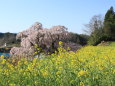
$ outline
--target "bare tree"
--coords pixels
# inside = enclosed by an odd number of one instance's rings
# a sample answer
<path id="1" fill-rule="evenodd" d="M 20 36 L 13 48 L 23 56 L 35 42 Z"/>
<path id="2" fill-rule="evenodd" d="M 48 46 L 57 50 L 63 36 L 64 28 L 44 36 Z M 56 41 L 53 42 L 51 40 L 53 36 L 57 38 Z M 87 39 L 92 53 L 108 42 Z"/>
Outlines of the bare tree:
<path id="1" fill-rule="evenodd" d="M 84 32 L 89 35 L 90 35 L 97 29 L 103 28 L 103 19 L 101 15 L 96 15 L 94 16 L 93 16 L 89 22 L 89 24 L 86 24 L 84 25 L 86 29 L 84 29 Z"/>

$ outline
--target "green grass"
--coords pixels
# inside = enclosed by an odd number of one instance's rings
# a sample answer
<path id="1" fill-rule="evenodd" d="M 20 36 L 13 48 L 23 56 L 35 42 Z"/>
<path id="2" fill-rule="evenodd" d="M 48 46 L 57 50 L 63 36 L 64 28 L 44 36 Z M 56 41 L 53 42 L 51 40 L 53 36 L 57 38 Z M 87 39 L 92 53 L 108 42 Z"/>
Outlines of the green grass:
<path id="1" fill-rule="evenodd" d="M 97 45 L 99 46 L 110 46 L 115 47 L 115 41 L 107 41 L 103 42 L 101 42 L 101 43 Z"/>
<path id="2" fill-rule="evenodd" d="M 114 46 L 115 48 L 115 42 L 110 42 L 110 46 Z"/>

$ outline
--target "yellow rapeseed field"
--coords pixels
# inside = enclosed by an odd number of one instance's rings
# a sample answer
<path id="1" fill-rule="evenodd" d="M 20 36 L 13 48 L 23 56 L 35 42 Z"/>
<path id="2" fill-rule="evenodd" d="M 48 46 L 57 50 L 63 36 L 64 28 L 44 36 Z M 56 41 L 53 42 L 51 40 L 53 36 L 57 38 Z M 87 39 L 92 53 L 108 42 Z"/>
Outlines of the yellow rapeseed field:
<path id="1" fill-rule="evenodd" d="M 4 60 L 4 56 L 1 56 L 0 59 L 0 86 L 115 86 L 115 47 L 109 46 L 86 46 L 75 52 L 71 51 L 67 52 L 67 51 L 60 47 L 58 50 L 59 50 L 59 53 L 55 52 L 54 54 L 47 56 L 43 59 L 38 59 L 36 58 L 31 61 L 24 58 L 23 58 L 19 61 L 18 62 L 16 66 L 15 64 L 15 60 L 5 59 Z"/>

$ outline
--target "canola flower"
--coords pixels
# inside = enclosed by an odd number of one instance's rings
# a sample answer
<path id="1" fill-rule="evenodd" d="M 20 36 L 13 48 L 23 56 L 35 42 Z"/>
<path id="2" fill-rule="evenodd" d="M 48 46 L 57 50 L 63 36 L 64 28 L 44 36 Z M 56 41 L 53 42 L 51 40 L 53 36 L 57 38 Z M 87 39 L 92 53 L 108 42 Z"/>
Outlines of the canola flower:
<path id="1" fill-rule="evenodd" d="M 3 59 L 1 63 L 1 64 L 5 64 L 6 60 L 7 59 Z"/>
<path id="2" fill-rule="evenodd" d="M 84 70 L 81 70 L 78 74 L 78 76 L 83 76 L 87 74 L 88 72 Z"/>
<path id="3" fill-rule="evenodd" d="M 63 45 L 63 42 L 61 41 L 59 41 L 59 45 Z"/>
<path id="4" fill-rule="evenodd" d="M 84 86 L 84 83 L 82 82 L 80 82 L 80 86 Z"/>
<path id="5" fill-rule="evenodd" d="M 15 60 L 5 59 L 4 56 L 0 56 L 0 86 L 114 86 L 115 82 L 114 78 L 115 76 L 115 47 L 109 46 L 106 47 L 102 46 L 86 46 L 75 52 L 69 51 L 71 52 L 68 52 L 61 47 L 58 49 L 59 53 L 56 52 L 51 55 L 47 56 L 43 59 L 34 58 L 32 61 L 27 59 L 23 58 L 15 64 L 13 63 L 17 62 Z M 61 42 L 60 45 L 62 44 Z"/>

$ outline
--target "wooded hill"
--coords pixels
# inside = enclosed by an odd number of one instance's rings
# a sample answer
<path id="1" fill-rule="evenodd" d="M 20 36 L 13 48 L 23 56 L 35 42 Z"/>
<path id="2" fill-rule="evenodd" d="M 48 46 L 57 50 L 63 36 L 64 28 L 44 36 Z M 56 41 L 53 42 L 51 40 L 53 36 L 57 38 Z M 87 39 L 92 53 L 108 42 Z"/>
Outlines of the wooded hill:
<path id="1" fill-rule="evenodd" d="M 11 47 L 15 45 L 16 46 L 20 46 L 18 45 L 20 41 L 21 40 L 16 40 L 16 33 L 12 33 L 8 32 L 6 33 L 0 33 L 0 47 Z"/>

